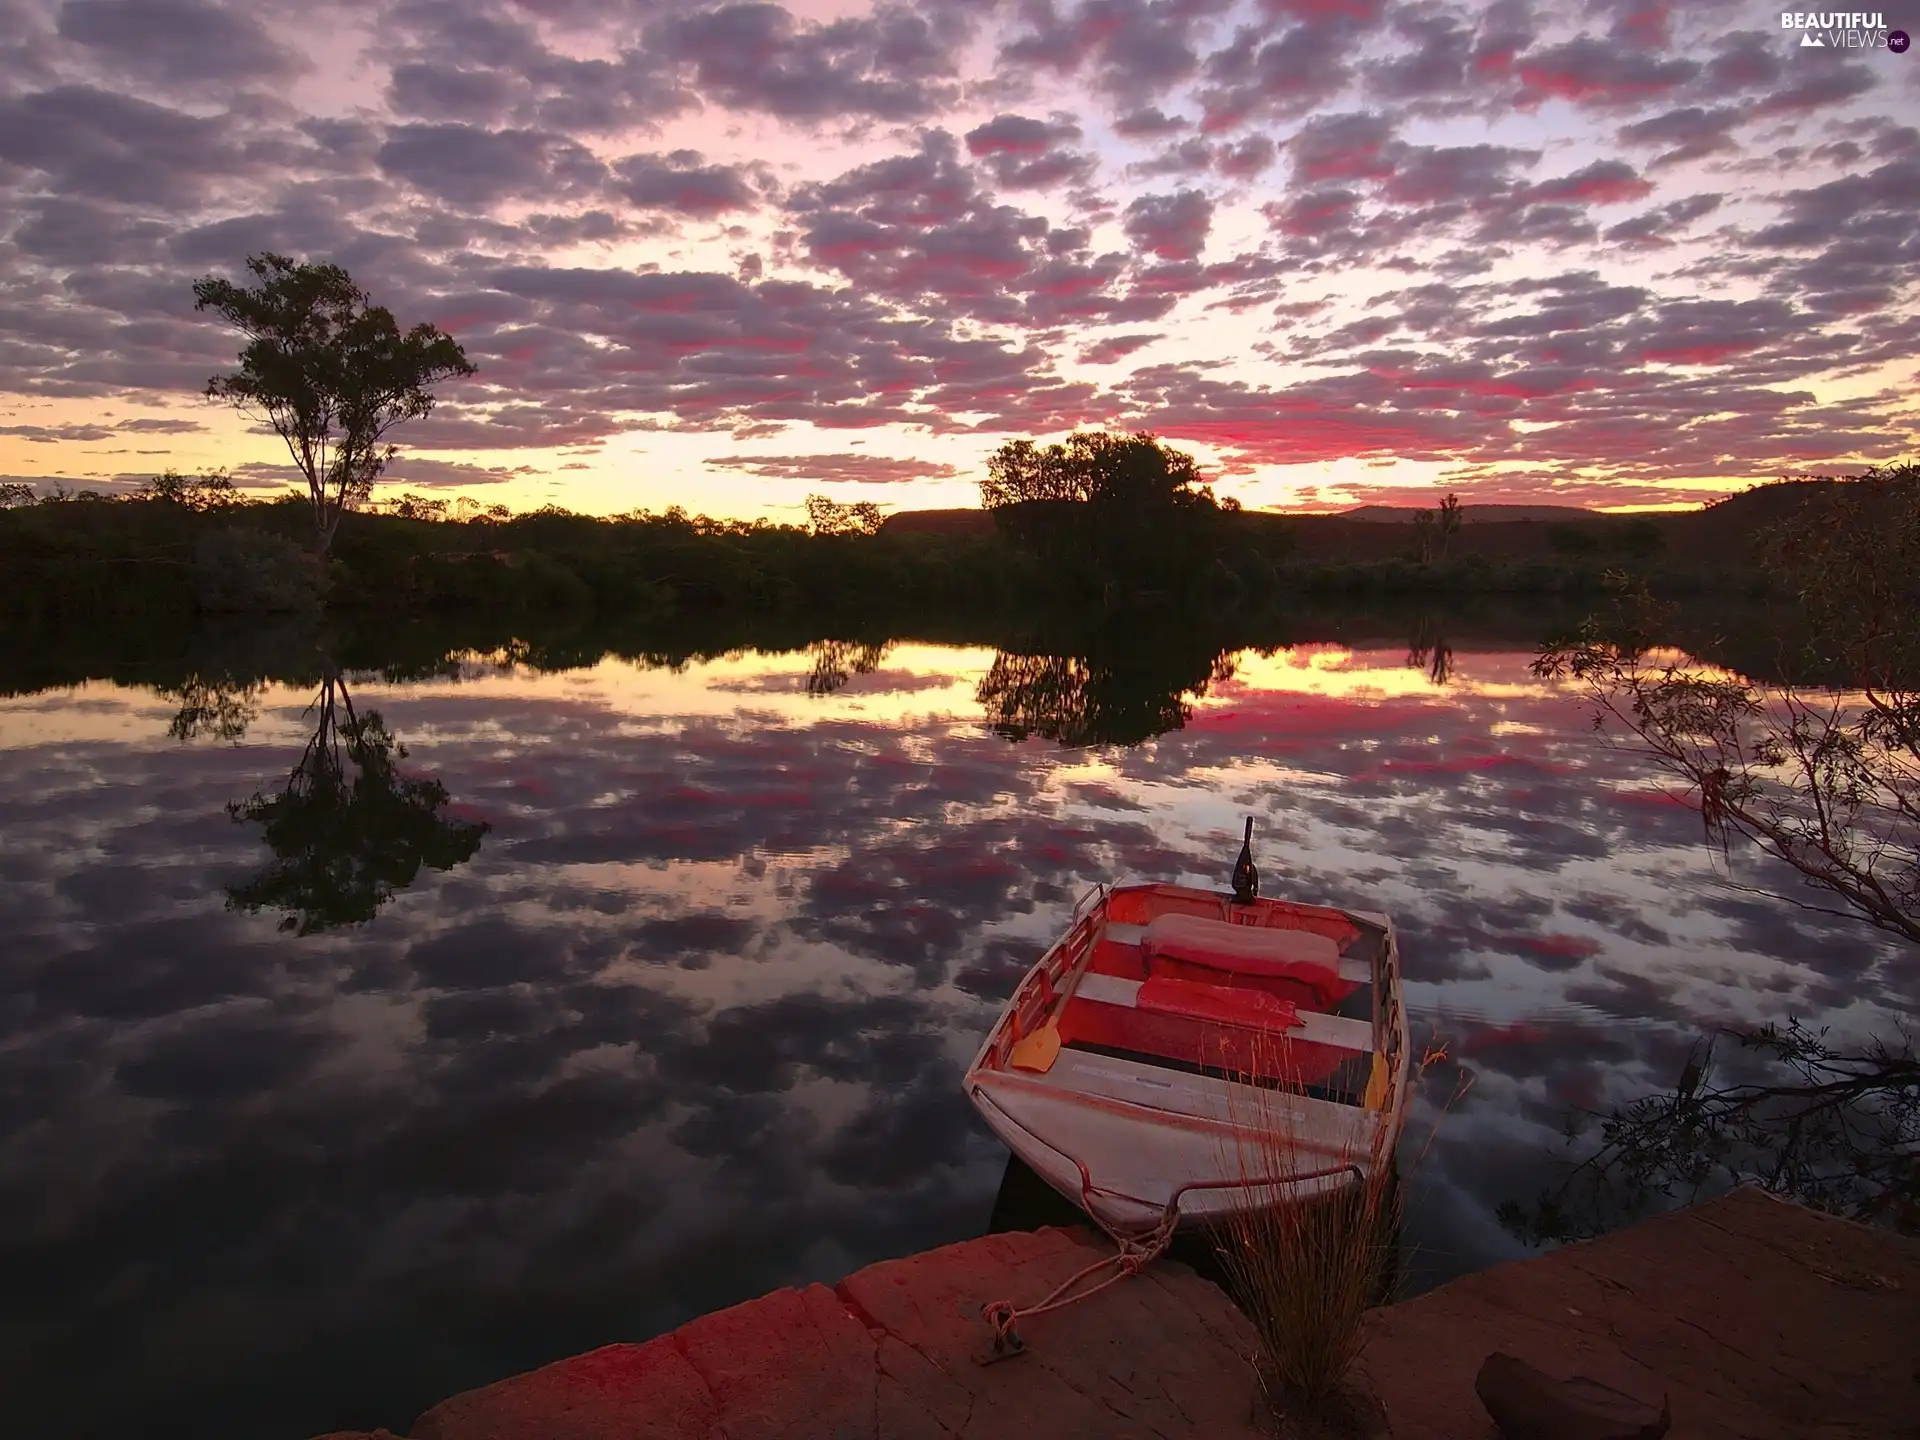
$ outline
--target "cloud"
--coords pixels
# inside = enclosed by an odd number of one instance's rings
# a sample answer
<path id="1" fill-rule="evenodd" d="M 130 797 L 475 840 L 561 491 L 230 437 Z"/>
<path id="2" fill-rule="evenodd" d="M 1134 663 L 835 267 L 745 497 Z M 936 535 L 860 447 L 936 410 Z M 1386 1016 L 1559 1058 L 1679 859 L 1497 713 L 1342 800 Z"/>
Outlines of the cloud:
<path id="1" fill-rule="evenodd" d="M 698 151 L 681 150 L 665 155 L 636 153 L 613 163 L 614 189 L 630 203 L 643 208 L 658 208 L 697 218 L 709 218 L 731 211 L 745 211 L 757 208 L 761 199 L 749 183 L 743 167 L 702 164 Z"/>
<path id="2" fill-rule="evenodd" d="M 1174 261 L 1196 259 L 1203 249 L 1211 226 L 1214 205 L 1205 194 L 1196 190 L 1183 190 L 1172 194 L 1143 196 L 1130 203 L 1125 213 L 1123 229 L 1136 248 L 1161 259 Z"/>
<path id="3" fill-rule="evenodd" d="M 881 4 L 871 15 L 818 23 L 797 23 L 781 5 L 764 3 L 737 3 L 656 20 L 646 31 L 650 50 L 690 66 L 699 91 L 707 101 L 799 120 L 862 116 L 891 121 L 915 120 L 937 112 L 957 96 L 952 48 L 966 30 L 955 11 L 932 11 L 932 17 L 904 6 Z"/>
<path id="4" fill-rule="evenodd" d="M 377 153 L 378 165 L 389 176 L 408 183 L 425 195 L 462 207 L 484 209 L 509 199 L 551 202 L 597 191 L 607 180 L 606 167 L 586 148 L 560 135 L 529 130 L 490 130 L 458 123 L 400 125 L 393 128 Z"/>
<path id="5" fill-rule="evenodd" d="M 205 0 L 61 0 L 57 21 L 57 34 L 135 79 L 169 86 L 194 87 L 217 81 L 255 86 L 288 81 L 308 68 L 304 60 L 292 47 L 273 35 L 254 8 Z"/>
<path id="6" fill-rule="evenodd" d="M 1156 333 L 1133 333 L 1102 337 L 1080 353 L 1079 360 L 1084 364 L 1113 364 L 1164 336 Z"/>
<path id="7" fill-rule="evenodd" d="M 1045 122 L 1010 113 L 1004 113 L 966 133 L 965 140 L 969 154 L 983 161 L 999 186 L 1006 189 L 1043 189 L 1058 185 L 1084 183 L 1096 171 L 1097 163 L 1092 156 L 1061 147 L 1062 143 L 1082 138 L 1079 126 L 1065 121 Z"/>
<path id="8" fill-rule="evenodd" d="M 844 483 L 885 484 L 927 479 L 949 479 L 961 473 L 955 466 L 942 462 L 931 462 L 855 452 L 842 452 L 833 454 L 774 456 L 738 455 L 712 457 L 702 462 L 709 466 L 769 478 L 804 480 L 809 483 Z"/>
<path id="9" fill-rule="evenodd" d="M 399 438 L 410 450 L 479 456 L 678 429 L 694 463 L 781 432 L 860 429 L 898 456 L 929 435 L 1053 433 L 1134 413 L 1120 348 L 1153 333 L 1155 359 L 1194 377 L 1242 382 L 1246 406 L 1333 393 L 1362 407 L 1348 424 L 1308 425 L 1312 458 L 1364 467 L 1395 434 L 1461 484 L 1502 473 L 1516 487 L 1644 484 L 1649 495 L 1763 475 L 1833 456 L 1884 458 L 1912 428 L 1903 397 L 1863 393 L 1913 348 L 1913 217 L 1896 193 L 1916 141 L 1871 55 L 1811 61 L 1756 18 L 1637 4 L 1223 3 L 1219 0 L 1038 0 L 798 7 L 671 0 L 359 0 L 326 9 L 327 40 L 290 0 L 39 0 L 0 8 L 0 395 L 96 403 L 76 424 L 119 400 L 196 417 L 206 376 L 232 362 L 232 337 L 190 309 L 191 281 L 265 249 L 340 262 L 399 316 L 450 327 L 483 369 Z M 1658 250 L 1632 319 L 1583 289 L 1496 292 L 1483 282 L 1516 269 L 1573 277 Z M 1724 283 L 1782 301 L 1779 335 L 1753 347 L 1750 320 L 1683 304 L 1725 298 Z M 84 428 L 9 442 L 77 477 L 99 458 L 58 448 L 122 443 Z M 1196 444 L 1244 400 L 1215 390 L 1191 413 Z M 1635 462 L 1618 436 L 1652 423 L 1674 442 Z M 1230 463 L 1283 465 L 1286 451 L 1249 417 L 1256 443 Z M 1533 141 L 1501 119 L 1532 105 L 1553 136 Z M 1839 387 L 1828 428 L 1817 427 L 1807 396 Z M 1409 387 L 1403 405 L 1374 395 L 1381 375 Z M 1560 318 L 1592 309 L 1599 328 L 1576 335 Z M 818 433 L 782 450 L 841 453 Z"/>

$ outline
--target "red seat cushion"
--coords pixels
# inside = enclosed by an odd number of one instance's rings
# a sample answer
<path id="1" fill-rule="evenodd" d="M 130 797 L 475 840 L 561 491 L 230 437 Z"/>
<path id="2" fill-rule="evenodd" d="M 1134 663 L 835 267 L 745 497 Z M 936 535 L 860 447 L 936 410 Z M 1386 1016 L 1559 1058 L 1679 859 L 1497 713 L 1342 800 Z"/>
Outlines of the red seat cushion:
<path id="1" fill-rule="evenodd" d="M 1154 959 L 1166 959 L 1238 976 L 1293 979 L 1305 983 L 1325 997 L 1353 987 L 1342 982 L 1339 972 L 1340 946 L 1326 935 L 1299 930 L 1267 928 L 1186 915 L 1161 915 L 1144 928 L 1141 945 L 1151 974 Z"/>
<path id="2" fill-rule="evenodd" d="M 1256 990 L 1233 989 L 1169 977 L 1152 977 L 1141 984 L 1134 1005 L 1140 1010 L 1264 1030 L 1288 1030 L 1301 1024 L 1293 1002 Z"/>

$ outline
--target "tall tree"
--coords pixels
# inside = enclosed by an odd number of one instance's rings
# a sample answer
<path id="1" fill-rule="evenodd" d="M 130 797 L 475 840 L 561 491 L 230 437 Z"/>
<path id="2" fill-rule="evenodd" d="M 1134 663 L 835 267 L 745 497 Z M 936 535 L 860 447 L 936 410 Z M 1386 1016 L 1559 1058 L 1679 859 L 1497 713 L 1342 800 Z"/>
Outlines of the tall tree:
<path id="1" fill-rule="evenodd" d="M 1445 559 L 1453 537 L 1458 533 L 1462 523 L 1461 504 L 1456 494 L 1449 492 L 1439 503 L 1436 520 L 1439 558 Z"/>
<path id="2" fill-rule="evenodd" d="M 1222 513 L 1209 487 L 1202 483 L 1194 458 L 1146 433 L 1075 432 L 1064 441 L 1041 448 L 1026 440 L 1007 442 L 989 459 L 987 476 L 981 483 L 981 500 L 1005 536 L 1040 559 L 1057 578 L 1078 574 L 1092 579 L 1110 599 L 1118 591 L 1178 584 L 1213 537 L 1206 525 Z"/>
<path id="3" fill-rule="evenodd" d="M 435 400 L 430 387 L 446 378 L 476 373 L 458 342 L 424 322 L 403 333 L 389 310 L 372 304 L 369 296 L 338 265 L 301 263 L 274 253 L 249 256 L 246 266 L 259 283 L 247 288 L 211 275 L 195 283 L 196 309 L 214 311 L 247 337 L 236 372 L 211 378 L 206 393 L 266 422 L 281 436 L 307 484 L 313 517 L 315 554 L 325 560 L 344 512 L 365 500 L 396 451 L 384 438 L 396 425 L 428 414 Z"/>

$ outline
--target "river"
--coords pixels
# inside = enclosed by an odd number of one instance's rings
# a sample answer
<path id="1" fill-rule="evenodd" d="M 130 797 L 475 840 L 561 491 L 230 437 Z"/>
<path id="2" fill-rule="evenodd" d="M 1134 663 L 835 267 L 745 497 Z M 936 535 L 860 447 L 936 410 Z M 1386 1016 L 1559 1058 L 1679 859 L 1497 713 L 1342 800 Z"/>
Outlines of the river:
<path id="1" fill-rule="evenodd" d="M 441 1396 L 598 1344 L 647 1338 L 704 1311 L 986 1230 L 1008 1159 L 959 1093 L 959 1076 L 1007 992 L 1090 884 L 1134 876 L 1224 886 L 1248 814 L 1267 892 L 1391 912 L 1401 927 L 1416 1045 L 1440 1046 L 1405 1139 L 1407 1288 L 1530 1253 L 1493 1213 L 1552 1184 L 1566 1116 L 1674 1085 L 1694 1041 L 1717 1025 L 1800 1018 L 1863 1035 L 1916 1008 L 1920 974 L 1868 931 L 1767 896 L 1792 880 L 1739 852 L 1723 861 L 1642 760 L 1595 737 L 1579 693 L 1531 676 L 1532 640 L 1344 626 L 1270 650 L 1232 650 L 1194 668 L 1039 655 L 909 641 L 540 668 L 514 648 L 452 655 L 405 680 L 358 662 L 329 687 L 333 722 L 375 711 L 395 743 L 359 771 L 302 758 L 329 710 L 310 662 L 277 681 L 15 683 L 0 708 L 0 1383 L 14 1435 L 273 1437 L 409 1421 Z"/>

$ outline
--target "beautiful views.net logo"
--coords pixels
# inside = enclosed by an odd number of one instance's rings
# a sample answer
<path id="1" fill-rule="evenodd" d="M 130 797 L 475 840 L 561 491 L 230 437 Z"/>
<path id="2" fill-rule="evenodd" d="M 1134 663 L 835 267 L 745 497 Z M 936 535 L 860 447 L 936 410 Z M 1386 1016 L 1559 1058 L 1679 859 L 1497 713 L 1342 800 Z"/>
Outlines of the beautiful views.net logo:
<path id="1" fill-rule="evenodd" d="M 1898 52 L 1906 50 L 1909 40 L 1905 32 L 1887 28 L 1882 12 L 1781 12 L 1781 29 L 1802 31 L 1799 45 L 1804 48 L 1856 49 L 1885 48 Z"/>

